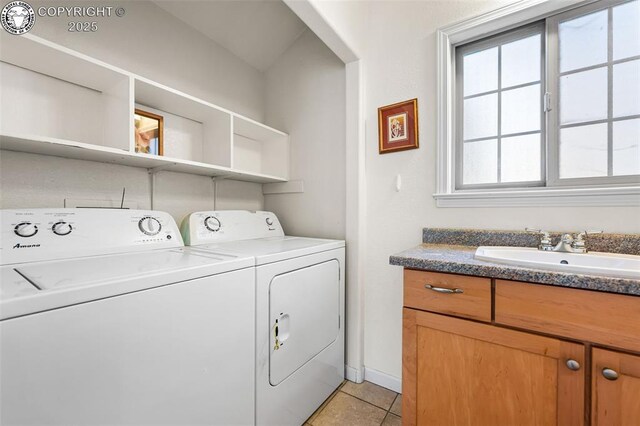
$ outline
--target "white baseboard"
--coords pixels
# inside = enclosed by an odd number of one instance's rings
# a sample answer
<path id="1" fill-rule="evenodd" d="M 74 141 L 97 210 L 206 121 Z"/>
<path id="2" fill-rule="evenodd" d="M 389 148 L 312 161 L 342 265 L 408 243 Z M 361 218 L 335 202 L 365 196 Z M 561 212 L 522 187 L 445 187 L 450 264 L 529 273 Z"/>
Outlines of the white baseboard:
<path id="1" fill-rule="evenodd" d="M 364 376 L 363 371 L 347 365 L 345 365 L 345 378 L 350 381 L 357 383 L 362 383 L 364 380 Z"/>
<path id="2" fill-rule="evenodd" d="M 365 367 L 364 376 L 365 380 L 378 385 L 386 388 L 398 393 L 402 392 L 402 379 L 370 368 Z"/>

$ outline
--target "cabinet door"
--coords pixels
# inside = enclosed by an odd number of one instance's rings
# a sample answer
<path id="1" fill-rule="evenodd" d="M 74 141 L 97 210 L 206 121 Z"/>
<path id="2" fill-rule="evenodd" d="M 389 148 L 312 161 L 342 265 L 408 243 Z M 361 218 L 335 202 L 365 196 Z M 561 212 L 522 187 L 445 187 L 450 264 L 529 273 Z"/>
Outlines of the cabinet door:
<path id="1" fill-rule="evenodd" d="M 404 425 L 584 425 L 585 350 L 583 345 L 479 323 L 405 308 L 403 328 L 403 419 Z M 568 368 L 567 360 L 574 360 L 573 369 Z"/>
<path id="2" fill-rule="evenodd" d="M 640 356 L 636 356 L 602 349 L 594 348 L 592 363 L 592 425 L 624 425 L 635 426 L 640 424 Z"/>

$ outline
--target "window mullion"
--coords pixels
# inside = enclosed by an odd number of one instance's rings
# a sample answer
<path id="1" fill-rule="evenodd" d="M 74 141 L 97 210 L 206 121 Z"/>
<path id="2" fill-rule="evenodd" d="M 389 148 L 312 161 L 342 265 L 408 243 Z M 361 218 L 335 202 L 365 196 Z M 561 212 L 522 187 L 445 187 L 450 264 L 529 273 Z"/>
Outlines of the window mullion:
<path id="1" fill-rule="evenodd" d="M 559 112 L 560 104 L 559 81 L 559 51 L 558 22 L 553 16 L 546 20 L 546 28 L 545 71 L 546 80 L 545 82 L 546 90 L 551 98 L 551 108 L 545 113 L 546 127 L 545 143 L 546 147 L 546 185 L 547 187 L 556 185 L 559 178 L 560 152 L 559 142 L 560 132 L 560 121 Z"/>
<path id="2" fill-rule="evenodd" d="M 607 91 L 607 156 L 607 176 L 613 176 L 613 125 L 612 121 L 613 115 L 613 46 L 613 8 L 608 8 L 607 48 Z"/>
<path id="3" fill-rule="evenodd" d="M 501 148 L 502 136 L 501 128 L 502 120 L 501 114 L 502 110 L 502 47 L 500 44 L 498 47 L 498 79 L 497 102 L 498 106 L 497 111 L 497 118 L 498 122 L 497 131 L 497 182 L 500 183 L 502 182 L 501 171 L 501 160 L 502 152 Z"/>
<path id="4" fill-rule="evenodd" d="M 549 130 L 547 118 L 549 112 L 547 108 L 547 98 L 546 94 L 548 90 L 548 77 L 546 73 L 547 65 L 547 23 L 545 22 L 541 32 L 541 39 L 540 78 L 540 98 L 540 105 L 541 109 L 540 126 L 540 178 L 543 182 L 543 186 L 547 187 L 548 183 L 547 169 L 548 171 L 548 161 L 547 156 L 548 148 L 546 143 L 548 130 Z"/>

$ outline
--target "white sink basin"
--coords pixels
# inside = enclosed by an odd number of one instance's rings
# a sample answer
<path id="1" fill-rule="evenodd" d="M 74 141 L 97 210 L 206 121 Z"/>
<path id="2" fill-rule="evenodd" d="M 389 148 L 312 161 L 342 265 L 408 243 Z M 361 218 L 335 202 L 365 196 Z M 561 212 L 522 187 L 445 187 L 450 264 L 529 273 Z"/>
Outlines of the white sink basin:
<path id="1" fill-rule="evenodd" d="M 497 247 L 483 246 L 476 249 L 475 259 L 498 263 L 524 267 L 538 268 L 578 274 L 589 274 L 623 278 L 640 279 L 640 256 L 608 253 L 591 252 L 583 254 L 563 253 L 557 252 L 541 251 L 535 248 L 513 247 Z"/>

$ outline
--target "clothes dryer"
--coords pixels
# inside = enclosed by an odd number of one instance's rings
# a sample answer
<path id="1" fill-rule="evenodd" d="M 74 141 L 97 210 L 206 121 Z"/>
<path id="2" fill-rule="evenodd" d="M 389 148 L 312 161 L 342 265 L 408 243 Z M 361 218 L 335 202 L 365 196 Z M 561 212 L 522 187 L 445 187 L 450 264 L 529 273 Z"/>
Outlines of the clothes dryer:
<path id="1" fill-rule="evenodd" d="M 183 220 L 182 229 L 183 237 L 194 251 L 242 256 L 252 256 L 255 260 L 256 314 L 256 425 L 301 425 L 344 380 L 344 300 L 345 288 L 344 275 L 345 241 L 286 236 L 276 214 L 263 211 L 211 211 L 193 213 Z"/>

